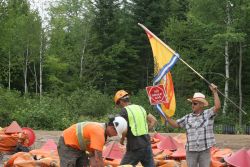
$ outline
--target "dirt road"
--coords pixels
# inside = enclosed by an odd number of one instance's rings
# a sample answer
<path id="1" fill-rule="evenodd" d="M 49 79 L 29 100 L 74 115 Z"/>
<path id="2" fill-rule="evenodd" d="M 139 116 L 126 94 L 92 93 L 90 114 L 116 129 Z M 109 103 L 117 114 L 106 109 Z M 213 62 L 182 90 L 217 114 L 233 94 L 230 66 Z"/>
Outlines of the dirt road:
<path id="1" fill-rule="evenodd" d="M 244 147 L 250 149 L 250 135 L 231 135 L 217 134 L 215 135 L 216 139 L 216 143 L 217 141 L 216 147 L 223 148 L 230 148 L 235 151 L 236 151 Z M 36 136 L 36 142 L 33 144 L 32 149 L 37 149 L 41 147 L 48 139 L 52 139 L 56 142 L 57 142 L 62 132 L 60 131 L 45 131 L 37 130 L 36 132 L 35 130 Z M 4 166 L 3 165 L 3 160 L 4 162 L 7 158 L 8 160 L 9 155 L 4 155 L 0 161 L 0 167 Z M 171 133 L 169 134 L 164 134 L 166 135 L 175 136 L 178 134 Z"/>
<path id="2" fill-rule="evenodd" d="M 216 141 L 216 145 L 215 146 L 219 148 L 229 148 L 233 150 L 234 151 L 236 151 L 244 147 L 250 149 L 250 135 L 231 135 L 219 134 L 215 134 Z M 172 136 L 176 136 L 177 134 L 172 133 L 170 134 L 166 134 Z"/>
<path id="3" fill-rule="evenodd" d="M 216 146 L 220 148 L 230 148 L 235 151 L 244 147 L 250 149 L 250 135 L 231 135 L 219 134 L 215 134 L 216 140 Z M 60 131 L 36 131 L 36 141 L 34 145 L 33 146 L 34 150 L 36 148 L 40 148 L 41 145 L 48 139 L 53 139 L 57 142 L 62 132 Z M 168 133 L 164 135 L 176 136 L 178 134 L 172 133 Z"/>

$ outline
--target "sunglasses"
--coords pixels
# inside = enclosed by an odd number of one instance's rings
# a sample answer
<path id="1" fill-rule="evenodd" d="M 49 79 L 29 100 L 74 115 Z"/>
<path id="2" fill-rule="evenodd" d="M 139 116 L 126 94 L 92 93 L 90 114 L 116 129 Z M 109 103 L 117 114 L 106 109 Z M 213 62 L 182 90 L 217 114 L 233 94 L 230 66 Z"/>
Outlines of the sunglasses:
<path id="1" fill-rule="evenodd" d="M 200 103 L 196 102 L 192 102 L 192 105 L 198 105 Z"/>

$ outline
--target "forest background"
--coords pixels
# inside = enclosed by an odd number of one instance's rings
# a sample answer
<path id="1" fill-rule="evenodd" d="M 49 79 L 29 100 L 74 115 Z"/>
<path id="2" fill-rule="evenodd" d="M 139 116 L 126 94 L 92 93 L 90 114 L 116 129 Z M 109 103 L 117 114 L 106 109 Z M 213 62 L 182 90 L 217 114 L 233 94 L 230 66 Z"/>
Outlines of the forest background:
<path id="1" fill-rule="evenodd" d="M 250 80 L 247 79 L 250 74 L 250 20 L 250 0 L 61 0 L 46 2 L 46 18 L 44 13 L 32 8 L 32 0 L 0 0 L 0 126 L 5 127 L 14 119 L 22 126 L 26 126 L 36 129 L 61 130 L 76 122 L 87 120 L 100 121 L 107 121 L 108 115 L 118 113 L 113 101 L 113 94 L 120 89 L 125 89 L 131 94 L 132 102 L 141 105 L 160 120 L 159 115 L 150 104 L 145 90 L 145 86 L 151 86 L 154 75 L 154 63 L 150 44 L 144 31 L 136 24 L 141 22 L 172 48 L 181 55 L 181 57 L 208 80 L 217 85 L 222 92 L 248 113 L 244 115 L 233 105 L 220 96 L 223 106 L 216 120 L 216 132 L 222 133 L 225 126 L 233 126 L 238 133 L 244 133 L 246 128 L 250 128 Z M 180 61 L 171 69 L 176 94 L 177 108 L 174 118 L 179 118 L 184 115 L 191 112 L 191 106 L 186 99 L 198 91 L 206 94 L 211 104 L 213 104 L 213 98 L 207 84 L 196 75 Z M 175 131 L 169 127 L 165 127 L 159 120 L 157 131 L 171 132 Z"/>

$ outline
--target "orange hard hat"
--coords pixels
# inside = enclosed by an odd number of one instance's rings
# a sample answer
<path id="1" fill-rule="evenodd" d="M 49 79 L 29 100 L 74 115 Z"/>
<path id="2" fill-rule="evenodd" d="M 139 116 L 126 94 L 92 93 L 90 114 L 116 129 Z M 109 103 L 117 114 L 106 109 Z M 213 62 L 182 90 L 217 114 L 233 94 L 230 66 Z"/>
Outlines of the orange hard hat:
<path id="1" fill-rule="evenodd" d="M 117 91 L 114 97 L 114 101 L 116 105 L 119 100 L 120 99 L 125 96 L 129 94 L 124 90 L 120 90 L 118 91 Z"/>

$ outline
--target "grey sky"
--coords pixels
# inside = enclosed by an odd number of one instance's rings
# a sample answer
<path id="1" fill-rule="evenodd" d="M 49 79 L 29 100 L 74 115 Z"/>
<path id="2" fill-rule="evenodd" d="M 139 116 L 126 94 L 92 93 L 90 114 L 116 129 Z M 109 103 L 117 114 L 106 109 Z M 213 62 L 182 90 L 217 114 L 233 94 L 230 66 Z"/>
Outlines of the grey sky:
<path id="1" fill-rule="evenodd" d="M 29 1 L 31 5 L 31 9 L 36 10 L 34 9 L 38 9 L 40 15 L 43 21 L 43 27 L 47 25 L 49 17 L 48 13 L 48 9 L 51 3 L 57 3 L 55 2 L 59 0 L 29 0 Z"/>

